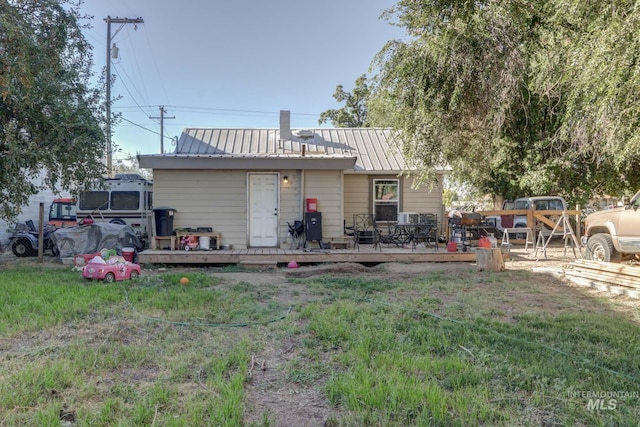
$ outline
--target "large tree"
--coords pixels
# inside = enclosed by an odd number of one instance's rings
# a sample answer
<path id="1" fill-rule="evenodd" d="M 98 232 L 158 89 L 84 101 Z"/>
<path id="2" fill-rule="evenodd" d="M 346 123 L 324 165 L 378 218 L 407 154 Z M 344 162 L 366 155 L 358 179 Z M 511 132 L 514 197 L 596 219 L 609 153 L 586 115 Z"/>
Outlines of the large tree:
<path id="1" fill-rule="evenodd" d="M 43 186 L 54 191 L 71 190 L 103 176 L 105 169 L 103 162 L 105 146 L 105 137 L 101 127 L 102 90 L 90 86 L 92 61 L 91 46 L 84 38 L 82 30 L 86 18 L 80 12 L 81 1 L 53 0 L 1 0 L 0 5 L 0 217 L 12 220 L 28 202 L 29 196 L 40 191 L 33 179 L 45 173 Z"/>
<path id="2" fill-rule="evenodd" d="M 361 75 L 356 79 L 354 88 L 351 92 L 345 91 L 343 85 L 338 85 L 333 95 L 334 99 L 338 102 L 345 102 L 344 106 L 340 108 L 326 110 L 320 114 L 319 125 L 330 121 L 334 127 L 365 127 L 369 125 L 368 120 L 368 109 L 367 105 L 371 91 L 367 81 L 367 75 Z"/>
<path id="3" fill-rule="evenodd" d="M 444 161 L 451 165 L 456 176 L 488 192 L 509 197 L 527 194 L 559 193 L 577 200 L 588 198 L 593 192 L 618 191 L 640 186 L 640 138 L 637 131 L 640 117 L 640 77 L 637 58 L 640 47 L 640 11 L 633 1 L 614 0 L 605 5 L 597 0 L 486 0 L 474 1 L 444 0 L 401 0 L 385 15 L 407 30 L 407 40 L 389 42 L 377 57 L 376 64 L 381 70 L 369 113 L 372 118 L 383 117 L 402 133 L 407 156 L 427 172 Z"/>

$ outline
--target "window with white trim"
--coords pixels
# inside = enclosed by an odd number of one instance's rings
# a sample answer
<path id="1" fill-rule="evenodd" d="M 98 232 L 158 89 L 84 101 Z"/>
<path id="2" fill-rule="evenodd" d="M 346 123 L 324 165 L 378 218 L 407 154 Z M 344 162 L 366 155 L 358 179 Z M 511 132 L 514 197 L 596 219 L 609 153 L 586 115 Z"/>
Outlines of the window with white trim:
<path id="1" fill-rule="evenodd" d="M 397 221 L 399 209 L 399 180 L 395 179 L 374 179 L 373 184 L 373 211 L 376 221 Z"/>

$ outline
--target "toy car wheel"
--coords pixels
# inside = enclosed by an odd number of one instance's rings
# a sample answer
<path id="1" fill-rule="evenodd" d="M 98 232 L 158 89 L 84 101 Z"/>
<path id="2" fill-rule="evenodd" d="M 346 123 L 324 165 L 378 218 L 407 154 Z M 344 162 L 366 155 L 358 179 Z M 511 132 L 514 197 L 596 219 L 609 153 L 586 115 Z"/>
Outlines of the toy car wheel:
<path id="1" fill-rule="evenodd" d="M 32 251 L 30 244 L 27 240 L 23 239 L 18 239 L 13 243 L 12 247 L 12 251 L 16 257 L 24 257 L 29 256 Z"/>
<path id="2" fill-rule="evenodd" d="M 115 281 L 115 276 L 114 274 L 110 272 L 111 273 L 107 273 L 104 278 L 104 282 L 109 283 L 111 283 Z"/>
<path id="3" fill-rule="evenodd" d="M 138 272 L 134 270 L 135 271 L 131 271 L 130 275 L 130 279 L 133 280 L 137 279 L 139 277 L 139 273 Z"/>

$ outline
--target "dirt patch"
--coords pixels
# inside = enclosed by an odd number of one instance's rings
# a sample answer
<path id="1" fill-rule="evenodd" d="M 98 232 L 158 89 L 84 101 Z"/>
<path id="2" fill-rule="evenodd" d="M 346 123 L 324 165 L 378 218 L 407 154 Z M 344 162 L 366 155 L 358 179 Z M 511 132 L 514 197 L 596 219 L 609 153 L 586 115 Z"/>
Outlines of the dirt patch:
<path id="1" fill-rule="evenodd" d="M 321 383 L 317 383 L 310 386 L 302 385 L 292 380 L 287 372 L 288 365 L 300 357 L 301 342 L 297 339 L 288 339 L 283 341 L 281 346 L 268 348 L 251 362 L 253 366 L 246 390 L 247 391 L 245 422 L 259 424 L 265 417 L 278 426 L 319 426 L 326 425 L 327 420 L 338 415 L 339 411 L 331 406 L 321 389 Z"/>

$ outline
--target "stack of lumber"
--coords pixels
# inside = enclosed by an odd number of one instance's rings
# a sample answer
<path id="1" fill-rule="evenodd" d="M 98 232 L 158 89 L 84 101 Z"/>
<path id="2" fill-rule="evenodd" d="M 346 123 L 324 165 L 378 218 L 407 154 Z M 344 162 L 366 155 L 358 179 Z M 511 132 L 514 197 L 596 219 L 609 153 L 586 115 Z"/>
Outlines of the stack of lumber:
<path id="1" fill-rule="evenodd" d="M 640 298 L 640 266 L 592 261 L 579 259 L 569 264 L 568 268 L 564 271 L 565 275 L 576 284 L 588 286 L 603 291 L 618 295 L 624 295 L 635 298 Z"/>

